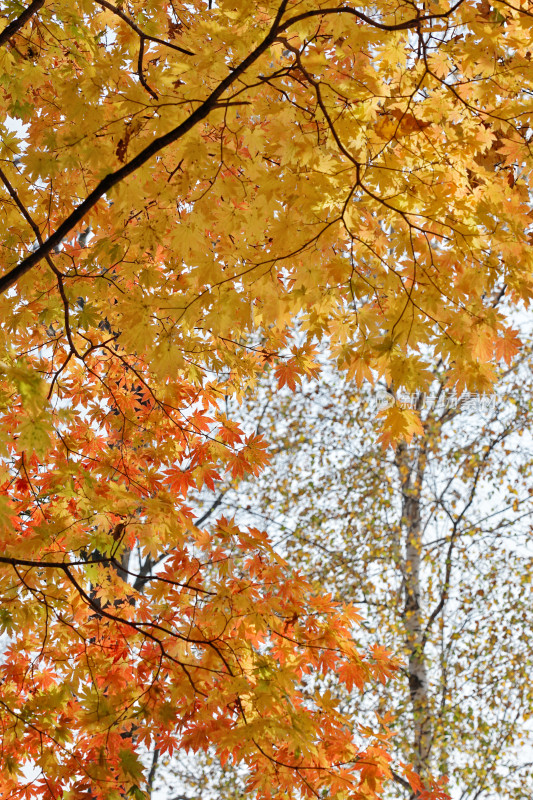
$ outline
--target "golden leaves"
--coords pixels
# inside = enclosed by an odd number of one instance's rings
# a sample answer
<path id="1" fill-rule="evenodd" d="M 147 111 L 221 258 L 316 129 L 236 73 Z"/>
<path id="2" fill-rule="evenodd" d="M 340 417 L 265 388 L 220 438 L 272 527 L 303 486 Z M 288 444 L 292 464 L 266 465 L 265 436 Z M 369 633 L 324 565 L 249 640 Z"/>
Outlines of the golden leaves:
<path id="1" fill-rule="evenodd" d="M 383 427 L 380 435 L 379 440 L 383 447 L 395 447 L 400 441 L 404 440 L 410 442 L 414 436 L 423 434 L 423 427 L 419 417 L 416 411 L 408 407 L 403 407 L 399 405 L 393 405 L 388 409 L 379 412 L 378 417 L 382 417 L 382 423 Z"/>
<path id="2" fill-rule="evenodd" d="M 304 752 L 319 791 L 340 791 L 341 781 L 371 798 L 385 773 L 383 751 L 370 751 L 360 786 L 349 774 L 331 775 L 332 756 L 353 751 L 330 697 L 319 698 L 320 716 L 306 707 L 298 687 L 303 673 L 337 670 L 349 686 L 362 687 L 367 674 L 336 609 L 313 599 L 311 587 L 286 575 L 257 535 L 194 529 L 191 498 L 248 475 L 257 476 L 268 461 L 267 444 L 257 433 L 242 430 L 221 411 L 230 396 L 242 398 L 270 360 L 280 389 L 292 392 L 317 370 L 312 349 L 321 339 L 334 338 L 335 357 L 360 386 L 379 377 L 399 390 L 426 388 L 436 355 L 450 366 L 449 385 L 487 391 L 494 380 L 493 359 L 511 361 L 521 343 L 491 304 L 506 283 L 519 298 L 531 296 L 530 202 L 529 98 L 532 76 L 525 48 L 530 22 L 505 8 L 506 24 L 482 3 L 477 10 L 433 4 L 420 23 L 410 6 L 379 0 L 370 18 L 350 4 L 323 12 L 307 0 L 300 4 L 184 3 L 176 9 L 162 0 L 100 8 L 81 0 L 43 11 L 5 44 L 0 125 L 1 152 L 11 182 L 1 185 L 3 285 L 11 286 L 8 270 L 27 258 L 36 262 L 2 298 L 2 379 L 1 453 L 6 462 L 4 524 L 22 553 L 40 565 L 16 581 L 25 609 L 16 620 L 31 658 L 49 635 L 56 684 L 92 687 L 84 698 L 61 699 L 44 735 L 72 727 L 72 759 L 46 767 L 58 782 L 77 769 L 76 758 L 124 794 L 139 778 L 138 763 L 124 746 L 124 735 L 150 738 L 162 721 L 165 747 L 178 744 L 180 733 L 159 707 L 174 707 L 193 746 L 206 734 L 251 761 L 262 792 L 275 772 L 280 792 L 292 790 L 298 752 Z M 110 533 L 125 525 L 142 557 L 169 559 L 160 576 L 153 574 L 131 604 L 124 602 L 117 575 L 125 566 L 97 561 L 117 545 Z M 379 415 L 385 447 L 424 434 L 417 412 L 398 403 Z M 249 665 L 268 639 L 276 642 L 268 672 L 276 702 L 270 717 L 266 691 Z M 34 702 L 20 677 L 26 668 L 21 648 L 5 684 L 31 710 Z M 256 733 L 266 750 L 292 760 L 285 771 L 253 746 Z M 375 651 L 375 674 L 381 681 L 389 675 L 389 657 Z M 143 710 L 134 724 L 113 716 L 114 708 Z M 38 735 L 28 729 L 27 757 L 39 753 Z M 303 637 L 303 650 L 286 636 L 285 624 Z M 95 701 L 92 665 L 106 702 Z M 45 560 L 55 559 L 56 582 L 47 577 Z M 291 718 L 283 692 L 299 710 Z M 296 326 L 299 345 L 286 347 Z M 4 752 L 14 758 L 15 739 Z"/>

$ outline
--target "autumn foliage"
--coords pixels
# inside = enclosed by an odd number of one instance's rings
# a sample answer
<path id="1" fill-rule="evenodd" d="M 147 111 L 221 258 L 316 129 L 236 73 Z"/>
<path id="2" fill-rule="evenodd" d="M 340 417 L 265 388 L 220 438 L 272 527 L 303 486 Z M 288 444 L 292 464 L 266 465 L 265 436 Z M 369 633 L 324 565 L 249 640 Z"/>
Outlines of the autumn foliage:
<path id="1" fill-rule="evenodd" d="M 250 788 L 263 798 L 313 796 L 375 798 L 389 777 L 387 718 L 344 720 L 318 678 L 333 673 L 349 688 L 389 679 L 398 664 L 379 645 L 369 650 L 356 647 L 357 613 L 317 594 L 298 574 L 287 570 L 262 533 L 213 516 L 208 532 L 196 523 L 186 497 L 190 488 L 212 490 L 223 476 L 256 475 L 266 460 L 266 442 L 225 414 L 226 397 L 241 397 L 267 363 L 274 363 L 280 384 L 292 387 L 316 370 L 315 346 L 326 338 L 336 363 L 361 383 L 377 374 L 409 392 L 427 386 L 435 359 L 449 365 L 449 388 L 488 391 L 495 377 L 493 360 L 511 361 L 520 343 L 495 300 L 505 294 L 512 305 L 532 295 L 530 224 L 531 15 L 525 5 L 502 2 L 327 4 L 320 2 L 195 2 L 78 0 L 35 0 L 24 9 L 15 1 L 4 4 L 0 37 L 0 212 L 2 216 L 0 325 L 1 622 L 10 644 L 0 667 L 1 787 L 5 797 L 140 797 L 145 783 L 138 755 L 144 745 L 161 749 L 215 747 L 220 758 L 247 763 Z M 392 443 L 421 431 L 418 416 L 397 404 L 384 415 L 382 441 Z M 442 791 L 411 777 L 419 797 Z"/>

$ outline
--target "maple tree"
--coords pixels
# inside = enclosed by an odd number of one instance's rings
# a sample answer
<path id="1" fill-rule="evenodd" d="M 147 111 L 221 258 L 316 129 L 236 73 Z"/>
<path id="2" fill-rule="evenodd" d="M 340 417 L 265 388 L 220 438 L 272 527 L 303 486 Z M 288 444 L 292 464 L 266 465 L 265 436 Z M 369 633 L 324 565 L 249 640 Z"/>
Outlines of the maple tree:
<path id="1" fill-rule="evenodd" d="M 12 638 L 2 670 L 2 791 L 9 796 L 115 796 L 143 791 L 137 747 L 156 741 L 160 750 L 213 743 L 221 759 L 243 759 L 251 769 L 250 786 L 265 797 L 287 793 L 375 796 L 388 774 L 386 726 L 370 734 L 366 717 L 356 738 L 327 695 L 305 693 L 305 674 L 337 671 L 357 686 L 389 677 L 395 664 L 381 649 L 358 651 L 351 640 L 358 616 L 316 593 L 308 581 L 286 573 L 263 534 L 220 518 L 208 533 L 196 525 L 186 499 L 190 487 L 214 487 L 223 475 L 257 474 L 266 460 L 264 441 L 243 431 L 223 410 L 224 397 L 240 397 L 269 361 L 276 361 L 281 383 L 291 386 L 315 369 L 313 347 L 327 335 L 338 363 L 364 379 L 373 368 L 409 390 L 426 386 L 434 354 L 450 363 L 449 385 L 486 390 L 495 377 L 491 359 L 515 354 L 518 342 L 494 298 L 504 293 L 514 302 L 531 296 L 529 103 L 531 16 L 527 8 L 509 3 L 377 3 L 361 6 L 267 0 L 252 9 L 246 2 L 141 2 L 10 0 L 3 5 L 0 38 L 0 205 L 2 222 L 0 290 L 1 562 L 2 625 Z M 383 442 L 414 434 L 421 424 L 416 416 L 397 406 L 384 420 Z M 297 315 L 305 335 L 287 358 L 280 356 Z"/>

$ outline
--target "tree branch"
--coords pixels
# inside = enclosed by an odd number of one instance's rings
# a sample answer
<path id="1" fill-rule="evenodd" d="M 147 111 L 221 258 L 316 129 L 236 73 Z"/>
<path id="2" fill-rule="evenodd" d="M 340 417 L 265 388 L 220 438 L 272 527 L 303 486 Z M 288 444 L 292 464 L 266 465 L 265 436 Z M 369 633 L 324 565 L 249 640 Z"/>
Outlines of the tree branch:
<path id="1" fill-rule="evenodd" d="M 76 561 L 50 561 L 26 559 L 4 556 L 0 556 L 0 564 L 7 564 L 13 566 L 21 566 L 43 568 L 52 568 L 66 570 L 70 567 L 79 566 L 84 566 L 88 563 L 86 560 Z M 107 564 L 112 562 L 113 558 L 101 556 L 91 559 L 91 563 L 98 563 Z"/>
<path id="2" fill-rule="evenodd" d="M 130 28 L 136 32 L 140 39 L 138 60 L 137 73 L 141 84 L 150 95 L 156 100 L 158 100 L 158 95 L 148 84 L 144 76 L 143 69 L 143 61 L 145 41 L 149 41 L 163 45 L 184 54 L 192 56 L 194 53 L 187 49 L 178 46 L 159 38 L 147 34 L 140 29 L 138 25 L 119 8 L 110 3 L 105 0 L 96 0 L 97 3 L 117 16 L 127 24 Z"/>
<path id="3" fill-rule="evenodd" d="M 158 137 L 131 160 L 122 167 L 103 178 L 97 185 L 48 238 L 43 244 L 7 273 L 0 278 L 0 293 L 4 293 L 32 268 L 44 258 L 84 219 L 87 214 L 107 192 L 141 167 L 159 152 L 180 139 L 215 108 L 220 97 L 268 48 L 275 40 L 288 0 L 282 0 L 269 32 L 260 44 L 234 69 L 225 78 L 187 119 L 167 133 Z"/>
<path id="4" fill-rule="evenodd" d="M 322 9 L 316 9 L 306 12 L 300 14 L 287 20 L 277 31 L 280 32 L 301 21 L 318 16 L 323 16 L 335 14 L 348 14 L 353 16 L 357 19 L 380 30 L 389 32 L 393 32 L 418 28 L 422 23 L 439 19 L 444 19 L 452 15 L 466 0 L 458 0 L 448 11 L 434 14 L 429 14 L 423 17 L 414 17 L 401 23 L 394 24 L 390 24 L 381 23 L 377 21 L 358 10 L 344 6 Z"/>
<path id="5" fill-rule="evenodd" d="M 204 523 L 211 515 L 221 503 L 225 495 L 227 490 L 221 492 L 211 505 L 194 523 L 197 528 Z"/>
<path id="6" fill-rule="evenodd" d="M 269 31 L 261 43 L 236 67 L 218 85 L 188 118 L 167 133 L 156 138 L 130 161 L 101 180 L 97 185 L 60 225 L 54 233 L 38 248 L 26 257 L 15 267 L 0 278 L 0 293 L 4 293 L 34 266 L 49 254 L 85 217 L 88 213 L 106 193 L 136 171 L 154 156 L 167 147 L 180 139 L 215 109 L 221 96 L 270 46 L 280 34 L 303 19 L 311 17 L 342 13 L 347 13 L 376 28 L 388 31 L 408 30 L 433 19 L 445 18 L 452 14 L 465 0 L 460 0 L 446 12 L 419 17 L 394 25 L 380 23 L 354 9 L 345 6 L 311 11 L 291 18 L 282 24 L 281 21 L 288 4 L 288 0 L 282 0 Z M 105 0 L 96 0 L 104 7 L 116 13 L 138 32 L 142 37 L 156 41 L 140 30 L 132 20 Z M 163 40 L 156 40 L 160 43 L 179 49 Z"/>
<path id="7" fill-rule="evenodd" d="M 412 791 L 409 782 L 392 769 L 391 772 L 392 776 L 394 780 L 394 781 L 403 787 L 410 791 Z"/>
<path id="8" fill-rule="evenodd" d="M 96 0 L 97 3 L 110 11 L 121 19 L 138 34 L 142 41 L 147 40 L 160 44 L 187 55 L 191 56 L 196 55 L 191 51 L 164 40 L 147 34 L 139 28 L 139 26 L 119 8 L 110 3 L 105 0 Z"/>
<path id="9" fill-rule="evenodd" d="M 58 283 L 58 287 L 64 308 L 65 330 L 71 351 L 78 359 L 82 359 L 74 343 L 70 326 L 70 313 L 68 300 L 64 290 L 63 275 L 56 267 L 52 261 L 48 253 L 44 258 L 56 276 Z M 18 194 L 1 168 L 0 169 L 0 177 L 10 195 L 24 218 L 32 229 L 36 237 L 39 246 L 43 247 L 43 240 L 39 228 L 22 202 Z"/>
<path id="10" fill-rule="evenodd" d="M 20 16 L 7 25 L 7 26 L 4 30 L 0 32 L 0 46 L 2 46 L 15 34 L 20 30 L 33 15 L 37 13 L 44 4 L 44 0 L 33 0 L 33 1 L 20 15 Z"/>
<path id="11" fill-rule="evenodd" d="M 158 748 L 155 748 L 153 753 L 152 760 L 149 772 L 147 779 L 147 788 L 146 790 L 149 798 L 151 798 L 154 780 L 155 778 L 160 752 Z"/>

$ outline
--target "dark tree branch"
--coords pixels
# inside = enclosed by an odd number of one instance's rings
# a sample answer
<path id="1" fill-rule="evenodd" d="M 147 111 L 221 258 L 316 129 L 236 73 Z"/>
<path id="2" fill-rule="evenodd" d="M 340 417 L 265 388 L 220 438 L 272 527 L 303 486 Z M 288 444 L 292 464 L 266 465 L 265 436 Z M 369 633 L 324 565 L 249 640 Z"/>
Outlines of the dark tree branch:
<path id="1" fill-rule="evenodd" d="M 221 492 L 211 505 L 194 523 L 196 527 L 201 526 L 212 514 L 221 503 L 224 497 L 227 490 Z"/>
<path id="2" fill-rule="evenodd" d="M 275 40 L 281 19 L 286 9 L 289 0 L 283 0 L 268 34 L 258 46 L 234 69 L 217 86 L 200 106 L 179 125 L 165 134 L 156 138 L 136 156 L 122 167 L 103 178 L 97 185 L 60 225 L 57 229 L 40 247 L 30 254 L 0 279 L 0 293 L 5 292 L 33 267 L 49 254 L 85 217 L 88 213 L 106 193 L 136 171 L 159 152 L 180 139 L 209 114 L 217 105 L 219 98 L 268 48 Z"/>
<path id="3" fill-rule="evenodd" d="M 31 253 L 16 266 L 0 278 L 0 293 L 4 293 L 32 268 L 44 258 L 85 218 L 88 213 L 106 193 L 136 171 L 157 154 L 180 139 L 219 106 L 219 100 L 224 93 L 274 42 L 279 34 L 306 18 L 342 13 L 351 14 L 372 27 L 391 32 L 410 29 L 419 27 L 421 23 L 450 16 L 465 0 L 459 0 L 449 11 L 424 17 L 419 16 L 398 24 L 387 25 L 376 21 L 360 12 L 348 7 L 341 7 L 311 11 L 291 18 L 282 24 L 281 21 L 288 4 L 288 0 L 282 0 L 275 18 L 268 33 L 263 40 L 243 61 L 228 74 L 188 118 L 167 133 L 156 138 L 130 161 L 117 170 L 107 175 L 70 214 L 41 246 Z M 152 39 L 143 32 L 127 17 L 120 12 L 119 16 L 136 29 L 142 37 Z M 118 9 L 105 0 L 98 0 L 100 5 L 118 13 Z M 156 40 L 175 49 L 181 49 L 162 40 Z"/>
<path id="4" fill-rule="evenodd" d="M 143 69 L 144 47 L 145 38 L 141 36 L 139 48 L 138 63 L 137 72 L 140 82 L 147 92 L 156 100 L 158 100 L 158 96 L 156 92 L 150 87 L 146 80 L 144 76 Z"/>
<path id="5" fill-rule="evenodd" d="M 149 798 L 151 798 L 153 785 L 156 773 L 159 757 L 159 750 L 160 749 L 156 748 L 153 753 L 152 760 L 149 772 L 147 779 L 147 788 L 146 790 Z"/>
<path id="6" fill-rule="evenodd" d="M 150 95 L 156 100 L 158 100 L 158 95 L 149 85 L 144 77 L 143 68 L 143 62 L 145 42 L 149 41 L 160 44 L 177 51 L 190 56 L 195 55 L 192 51 L 178 46 L 159 38 L 147 34 L 140 29 L 138 25 L 119 8 L 110 3 L 105 0 L 95 0 L 98 4 L 110 11 L 126 23 L 130 28 L 136 32 L 140 39 L 137 72 L 141 84 Z"/>
<path id="7" fill-rule="evenodd" d="M 345 6 L 322 9 L 315 9 L 292 17 L 279 27 L 278 32 L 282 32 L 298 22 L 318 16 L 320 17 L 328 15 L 343 14 L 352 15 L 357 19 L 377 29 L 389 32 L 393 32 L 418 28 L 422 23 L 440 19 L 444 19 L 450 17 L 466 0 L 458 0 L 448 11 L 434 14 L 429 14 L 422 17 L 418 16 L 397 24 L 389 24 L 381 23 L 370 17 L 358 10 Z"/>
<path id="8" fill-rule="evenodd" d="M 19 197 L 18 194 L 2 169 L 0 167 L 0 177 L 13 201 L 34 233 L 38 242 L 39 246 L 42 246 L 43 242 L 40 230 L 36 223 L 34 221 Z"/>
<path id="9" fill-rule="evenodd" d="M 136 578 L 132 588 L 137 591 L 141 591 L 144 584 L 148 581 L 157 581 L 203 595 L 215 596 L 215 592 L 195 586 L 188 581 L 184 583 L 160 576 L 150 574 L 153 567 L 169 554 L 166 554 L 156 562 L 148 558 L 139 573 L 135 573 L 129 570 L 118 561 L 114 554 L 109 556 L 102 556 L 98 551 L 79 561 L 52 561 L 32 559 L 23 559 L 16 557 L 0 556 L 0 564 L 6 564 L 14 567 L 43 568 L 60 569 L 67 573 L 70 567 L 83 566 L 90 564 L 101 564 L 114 567 L 125 582 L 128 575 Z"/>
<path id="10" fill-rule="evenodd" d="M 153 567 L 159 562 L 148 555 L 140 567 L 139 571 L 133 583 L 133 588 L 135 591 L 142 592 L 145 585 L 150 579 Z"/>
<path id="11" fill-rule="evenodd" d="M 80 566 L 84 566 L 88 563 L 87 560 L 73 561 L 51 561 L 26 559 L 4 556 L 0 556 L 0 564 L 5 564 L 13 566 L 21 566 L 41 568 L 52 568 L 66 570 L 70 567 Z M 91 559 L 91 563 L 97 563 L 108 564 L 114 560 L 110 557 L 99 556 Z"/>
<path id="12" fill-rule="evenodd" d="M 133 587 L 136 591 L 142 592 L 145 585 L 148 581 L 155 579 L 162 580 L 159 576 L 152 575 L 153 568 L 166 559 L 171 554 L 167 551 L 155 560 L 149 554 L 140 567 L 139 571 L 136 575 Z M 195 520 L 194 524 L 197 528 L 204 523 L 213 513 L 220 504 L 227 490 L 221 492 L 211 505 L 199 519 Z M 203 591 L 207 594 L 210 594 L 205 590 L 200 590 L 198 587 L 186 586 L 197 591 Z M 132 575 L 134 573 L 130 572 L 128 574 Z"/>
<path id="13" fill-rule="evenodd" d="M 147 34 L 139 28 L 139 26 L 119 8 L 110 3 L 105 0 L 96 0 L 97 3 L 110 11 L 121 19 L 138 34 L 141 39 L 141 43 L 144 44 L 144 40 L 152 41 L 187 55 L 193 56 L 195 54 L 191 51 L 164 40 Z"/>
<path id="14" fill-rule="evenodd" d="M 0 46 L 2 46 L 15 34 L 22 28 L 31 17 L 37 13 L 44 4 L 44 0 L 34 0 L 17 18 L 7 25 L 7 26 L 4 30 L 0 32 Z"/>
<path id="15" fill-rule="evenodd" d="M 394 781 L 403 787 L 410 791 L 412 791 L 409 782 L 393 770 L 391 770 L 392 778 L 393 776 Z"/>

